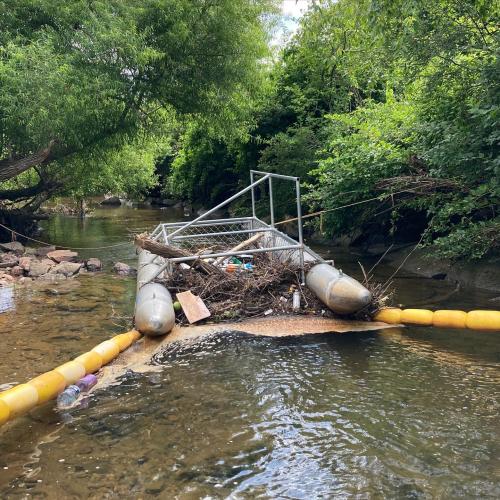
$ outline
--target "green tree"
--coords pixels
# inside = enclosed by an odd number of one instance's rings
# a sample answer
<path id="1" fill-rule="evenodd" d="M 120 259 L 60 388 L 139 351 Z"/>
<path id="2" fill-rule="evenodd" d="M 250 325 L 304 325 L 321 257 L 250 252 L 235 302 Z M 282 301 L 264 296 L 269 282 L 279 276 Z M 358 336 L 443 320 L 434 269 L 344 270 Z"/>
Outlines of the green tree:
<path id="1" fill-rule="evenodd" d="M 177 116 L 209 117 L 213 128 L 229 127 L 228 118 L 237 112 L 236 102 L 255 90 L 266 50 L 265 16 L 272 11 L 273 0 L 119 0 L 66 2 L 61 0 L 1 0 L 0 5 L 0 157 L 0 200 L 9 200 L 16 206 L 35 207 L 41 198 L 63 189 L 66 182 L 76 187 L 78 177 L 82 188 L 90 183 L 86 177 L 91 171 L 95 180 L 103 177 L 94 174 L 115 155 L 131 158 L 129 145 L 149 142 L 138 138 L 157 134 Z M 135 184 L 139 177 L 121 175 L 124 180 L 133 178 Z M 145 185 L 150 181 L 150 175 L 144 175 Z M 112 169 L 112 176 L 119 175 L 117 169 Z M 31 204 L 36 195 L 38 202 Z"/>

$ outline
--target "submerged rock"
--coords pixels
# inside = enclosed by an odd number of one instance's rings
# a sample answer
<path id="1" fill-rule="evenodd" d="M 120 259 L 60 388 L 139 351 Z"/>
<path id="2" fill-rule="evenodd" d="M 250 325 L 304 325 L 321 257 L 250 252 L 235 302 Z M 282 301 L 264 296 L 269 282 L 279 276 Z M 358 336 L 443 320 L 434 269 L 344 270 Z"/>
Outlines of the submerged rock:
<path id="1" fill-rule="evenodd" d="M 61 274 L 67 277 L 77 274 L 80 270 L 83 264 L 81 263 L 65 262 L 61 262 L 53 267 L 50 271 L 50 274 Z"/>
<path id="2" fill-rule="evenodd" d="M 137 271 L 136 270 L 136 269 L 132 267 L 127 264 L 121 262 L 117 262 L 114 266 L 114 270 L 117 274 L 125 276 L 126 275 L 135 275 Z"/>
<path id="3" fill-rule="evenodd" d="M 102 264 L 100 260 L 96 258 L 91 258 L 87 260 L 86 265 L 87 270 L 91 272 L 94 272 L 102 270 Z"/>

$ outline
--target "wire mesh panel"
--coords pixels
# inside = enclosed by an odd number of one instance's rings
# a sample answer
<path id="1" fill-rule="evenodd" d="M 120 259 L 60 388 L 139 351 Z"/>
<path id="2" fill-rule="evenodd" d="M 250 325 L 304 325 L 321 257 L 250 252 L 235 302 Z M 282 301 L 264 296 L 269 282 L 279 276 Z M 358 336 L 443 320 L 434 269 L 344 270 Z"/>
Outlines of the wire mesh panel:
<path id="1" fill-rule="evenodd" d="M 211 224 L 193 225 L 186 228 L 179 236 L 175 236 L 169 240 L 169 244 L 187 251 L 193 254 L 206 253 L 213 253 L 230 250 L 247 239 L 252 236 L 250 224 L 246 221 L 235 221 L 231 222 L 214 222 Z"/>

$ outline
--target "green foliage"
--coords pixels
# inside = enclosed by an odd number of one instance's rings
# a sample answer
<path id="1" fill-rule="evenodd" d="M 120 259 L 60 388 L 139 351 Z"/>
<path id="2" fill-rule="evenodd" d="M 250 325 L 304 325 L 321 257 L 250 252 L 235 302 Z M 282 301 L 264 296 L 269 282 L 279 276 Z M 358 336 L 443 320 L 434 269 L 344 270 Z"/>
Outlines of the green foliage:
<path id="1" fill-rule="evenodd" d="M 132 0 L 120 0 L 63 2 L 59 0 L 1 0 L 0 5 L 0 154 L 0 161 L 26 156 L 47 147 L 52 140 L 56 142 L 39 175 L 50 177 L 53 171 L 62 172 L 74 187 L 78 171 L 82 190 L 92 193 L 119 177 L 124 181 L 117 184 L 132 192 L 151 184 L 150 162 L 158 148 L 142 149 L 163 126 L 166 115 L 169 122 L 175 117 L 188 116 L 210 123 L 212 130 L 233 130 L 231 123 L 242 114 L 243 105 L 261 84 L 262 60 L 267 52 L 264 18 L 273 8 L 273 0 Z M 130 161 L 144 161 L 146 173 L 130 175 Z M 123 170 L 107 167 L 124 159 Z M 134 155 L 131 149 L 139 143 L 139 151 Z M 91 186 L 88 177 L 97 183 Z"/>

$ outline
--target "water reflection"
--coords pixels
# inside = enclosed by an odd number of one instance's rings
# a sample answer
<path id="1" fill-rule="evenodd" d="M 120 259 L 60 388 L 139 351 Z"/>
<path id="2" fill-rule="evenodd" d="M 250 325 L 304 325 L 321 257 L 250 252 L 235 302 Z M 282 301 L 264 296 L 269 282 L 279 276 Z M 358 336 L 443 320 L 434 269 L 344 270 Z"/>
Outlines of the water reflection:
<path id="1" fill-rule="evenodd" d="M 410 328 L 374 333 L 283 338 L 261 338 L 239 334 L 216 334 L 194 341 L 172 344 L 153 359 L 159 371 L 145 374 L 127 372 L 118 384 L 96 393 L 81 407 L 61 415 L 50 403 L 0 430 L 0 498 L 138 498 L 415 498 L 500 498 L 498 406 L 499 350 L 496 334 L 454 330 Z M 131 313 L 134 297 L 134 280 L 105 273 L 58 285 L 42 285 L 14 291 L 6 300 L 10 304 L 1 315 L 0 383 L 18 383 L 63 362 L 122 329 Z M 80 227 L 77 219 L 57 218 L 46 226 L 45 236 L 59 243 L 76 246 L 105 245 L 123 241 L 133 231 L 149 230 L 159 221 L 183 217 L 173 212 L 126 208 L 100 210 Z M 491 293 L 465 289 L 440 302 L 453 285 L 408 276 L 396 283 L 399 302 L 421 302 L 440 307 L 487 307 Z M 103 258 L 108 269 L 114 260 L 136 261 L 132 245 L 85 255 Z M 349 254 L 336 257 L 347 272 L 358 272 Z M 377 271 L 382 280 L 393 271 L 382 266 Z"/>
<path id="2" fill-rule="evenodd" d="M 13 287 L 0 287 L 0 314 L 6 311 L 15 309 L 14 291 Z"/>

